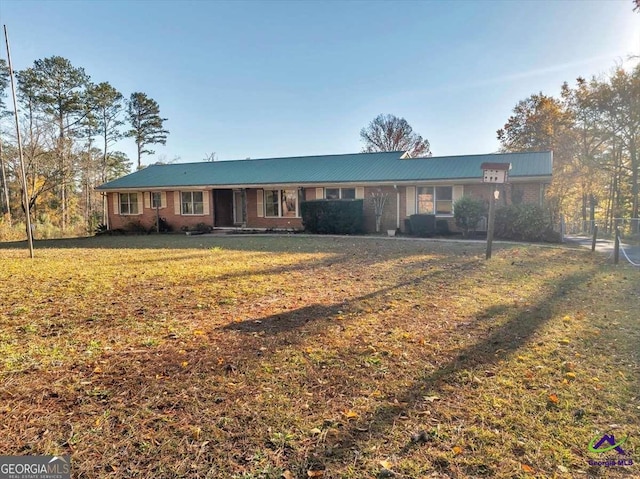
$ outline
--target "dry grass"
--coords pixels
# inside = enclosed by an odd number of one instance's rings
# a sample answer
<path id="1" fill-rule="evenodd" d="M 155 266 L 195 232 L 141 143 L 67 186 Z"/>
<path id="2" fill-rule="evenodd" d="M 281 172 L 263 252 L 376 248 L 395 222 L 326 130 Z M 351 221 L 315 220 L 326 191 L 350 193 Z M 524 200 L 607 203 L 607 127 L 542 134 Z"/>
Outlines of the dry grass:
<path id="1" fill-rule="evenodd" d="M 38 244 L 37 259 L 30 261 L 22 249 L 0 248 L 0 450 L 4 454 L 72 454 L 74 478 L 209 478 L 518 477 L 639 477 L 638 466 L 608 468 L 588 465 L 588 459 L 603 459 L 586 450 L 595 434 L 607 432 L 631 436 L 624 449 L 635 455 L 639 424 L 640 270 L 609 265 L 585 251 L 529 246 L 498 246 L 490 263 L 484 261 L 482 245 L 385 240 L 288 237 L 192 237 L 172 236 L 61 240 Z"/>

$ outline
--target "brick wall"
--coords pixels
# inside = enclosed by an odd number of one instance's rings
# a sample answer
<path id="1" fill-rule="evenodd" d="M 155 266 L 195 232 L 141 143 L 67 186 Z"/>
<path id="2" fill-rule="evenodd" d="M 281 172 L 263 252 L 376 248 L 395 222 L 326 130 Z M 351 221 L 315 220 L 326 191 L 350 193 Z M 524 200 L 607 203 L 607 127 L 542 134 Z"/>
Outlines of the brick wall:
<path id="1" fill-rule="evenodd" d="M 406 186 L 400 186 L 397 190 L 391 186 L 364 187 L 364 223 L 365 231 L 371 233 L 375 232 L 375 220 L 374 207 L 371 199 L 373 194 L 379 192 L 388 195 L 382 218 L 381 233 L 397 227 L 398 196 L 399 192 L 400 229 L 405 231 L 406 205 Z M 183 226 L 193 227 L 200 223 L 214 226 L 214 212 L 213 195 L 211 191 L 205 191 L 208 201 L 208 212 L 202 215 L 183 215 L 175 213 L 174 198 L 180 192 L 166 191 L 166 204 L 159 212 L 160 216 L 166 219 L 175 231 L 179 231 Z M 276 218 L 270 217 L 259 217 L 257 213 L 257 189 L 251 188 L 246 190 L 247 227 L 252 228 L 303 229 L 301 218 L 289 217 Z M 541 204 L 541 185 L 537 183 L 511 183 L 498 187 L 502 193 L 497 205 L 511 204 L 514 200 L 526 203 Z M 148 201 L 142 201 L 141 215 L 120 215 L 115 213 L 114 199 L 118 193 L 108 193 L 109 223 L 111 229 L 126 228 L 129 223 L 139 221 L 144 227 L 149 228 L 155 223 L 156 210 L 151 208 Z M 464 185 L 464 195 L 485 200 L 488 204 L 492 189 L 491 185 L 483 184 Z M 309 200 L 316 200 L 316 187 L 304 188 L 304 199 Z M 451 230 L 456 230 L 453 217 L 439 217 L 439 219 L 448 219 Z M 150 195 L 147 191 L 143 195 Z"/>
<path id="2" fill-rule="evenodd" d="M 174 195 L 180 194 L 169 190 L 166 194 L 166 205 L 158 210 L 160 217 L 165 218 L 174 231 L 180 231 L 182 226 L 193 227 L 201 223 L 213 226 L 212 200 L 211 191 L 205 191 L 203 195 L 208 195 L 209 205 L 209 214 L 197 215 L 175 215 Z M 110 229 L 127 229 L 128 225 L 133 222 L 138 222 L 146 228 L 150 228 L 155 224 L 156 212 L 154 208 L 147 207 L 148 203 L 144 200 L 142 202 L 141 214 L 135 215 L 122 215 L 115 213 L 119 210 L 115 208 L 114 197 L 118 199 L 118 193 L 108 193 L 109 219 L 109 223 Z M 149 192 L 136 192 L 139 194 L 149 195 Z"/>
<path id="3" fill-rule="evenodd" d="M 246 189 L 247 207 L 247 227 L 252 228 L 266 228 L 289 229 L 302 230 L 302 222 L 301 218 L 289 217 L 276 218 L 272 217 L 258 217 L 257 210 L 258 201 L 257 200 L 257 192 L 263 190 L 253 189 Z M 313 198 L 310 198 L 306 195 L 312 195 L 310 189 L 305 189 L 305 198 L 308 199 L 315 199 L 315 190 L 313 190 Z"/>

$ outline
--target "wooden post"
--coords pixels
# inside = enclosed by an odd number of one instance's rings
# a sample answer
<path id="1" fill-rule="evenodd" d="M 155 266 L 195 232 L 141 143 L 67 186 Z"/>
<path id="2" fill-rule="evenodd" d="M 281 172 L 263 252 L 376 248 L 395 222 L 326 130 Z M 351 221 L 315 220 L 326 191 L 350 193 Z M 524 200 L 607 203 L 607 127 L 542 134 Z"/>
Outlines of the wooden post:
<path id="1" fill-rule="evenodd" d="M 619 261 L 620 238 L 620 236 L 619 227 L 616 226 L 615 232 L 614 253 L 614 264 L 618 265 Z"/>
<path id="2" fill-rule="evenodd" d="M 492 191 L 490 196 L 489 211 L 487 238 L 486 255 L 486 260 L 490 259 L 492 255 L 492 244 L 494 232 L 495 216 L 495 191 L 492 186 Z"/>
<path id="3" fill-rule="evenodd" d="M 18 114 L 18 108 L 15 89 L 14 74 L 12 66 L 7 29 L 5 25 L 3 25 L 6 46 L 10 80 L 14 109 L 14 113 L 19 156 L 20 172 L 20 178 L 23 190 L 23 198 L 26 221 L 26 227 L 30 258 L 34 258 L 33 237 L 33 233 L 31 225 L 29 201 L 25 170 L 21 136 Z"/>
<path id="4" fill-rule="evenodd" d="M 592 244 L 591 248 L 592 252 L 594 252 L 596 247 L 596 243 L 598 230 L 598 226 L 596 225 L 594 225 L 593 229 Z"/>

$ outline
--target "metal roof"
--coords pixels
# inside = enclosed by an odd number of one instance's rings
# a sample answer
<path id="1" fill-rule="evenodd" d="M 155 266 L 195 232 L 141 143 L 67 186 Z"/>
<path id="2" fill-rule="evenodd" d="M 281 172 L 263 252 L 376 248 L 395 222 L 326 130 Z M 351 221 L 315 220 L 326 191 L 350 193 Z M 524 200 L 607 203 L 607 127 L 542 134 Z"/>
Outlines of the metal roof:
<path id="1" fill-rule="evenodd" d="M 552 152 L 528 152 L 420 158 L 401 158 L 404 152 L 367 153 L 241 160 L 153 165 L 99 186 L 98 190 L 139 189 L 196 186 L 277 185 L 296 184 L 366 183 L 482 179 L 481 164 L 487 162 L 512 163 L 510 178 L 552 177 Z"/>

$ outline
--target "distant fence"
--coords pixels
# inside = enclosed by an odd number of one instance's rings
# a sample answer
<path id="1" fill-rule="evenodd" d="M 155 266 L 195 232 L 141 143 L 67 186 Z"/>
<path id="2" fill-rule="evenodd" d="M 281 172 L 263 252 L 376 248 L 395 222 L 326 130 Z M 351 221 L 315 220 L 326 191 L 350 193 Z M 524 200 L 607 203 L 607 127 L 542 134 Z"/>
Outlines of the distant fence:
<path id="1" fill-rule="evenodd" d="M 598 228 L 598 236 L 605 237 L 609 237 L 613 238 L 616 228 L 618 228 L 622 238 L 628 237 L 632 238 L 640 237 L 640 218 L 615 218 L 607 222 L 598 220 L 565 221 L 564 226 L 564 233 L 571 235 L 589 235 L 593 234 L 594 228 L 597 224 Z"/>

